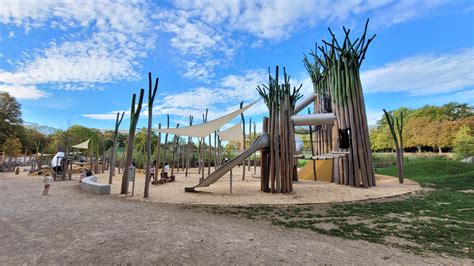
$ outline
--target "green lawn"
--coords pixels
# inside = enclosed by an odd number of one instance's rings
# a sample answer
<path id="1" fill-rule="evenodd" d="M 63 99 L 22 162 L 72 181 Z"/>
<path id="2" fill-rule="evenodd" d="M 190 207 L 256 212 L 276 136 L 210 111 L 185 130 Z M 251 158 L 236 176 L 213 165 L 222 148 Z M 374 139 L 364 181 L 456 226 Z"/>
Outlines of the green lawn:
<path id="1" fill-rule="evenodd" d="M 446 160 L 411 161 L 405 164 L 405 174 L 407 178 L 419 182 L 422 186 L 432 188 L 432 190 L 396 198 L 357 203 L 324 205 L 275 207 L 271 206 L 239 207 L 200 207 L 213 213 L 238 216 L 250 219 L 259 219 L 271 221 L 274 225 L 292 228 L 302 228 L 325 234 L 352 239 L 361 239 L 396 247 L 418 253 L 432 252 L 455 256 L 474 258 L 474 165 Z M 378 174 L 395 175 L 396 171 L 395 167 L 377 169 Z"/>

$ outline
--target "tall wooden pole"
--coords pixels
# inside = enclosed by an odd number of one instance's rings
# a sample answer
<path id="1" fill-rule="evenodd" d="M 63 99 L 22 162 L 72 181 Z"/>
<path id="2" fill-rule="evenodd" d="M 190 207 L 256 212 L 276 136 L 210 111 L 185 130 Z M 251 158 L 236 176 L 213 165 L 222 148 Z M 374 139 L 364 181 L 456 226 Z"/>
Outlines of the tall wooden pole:
<path id="1" fill-rule="evenodd" d="M 161 127 L 161 123 L 159 123 L 158 126 L 158 135 L 156 151 L 156 160 L 155 169 L 154 180 L 154 184 L 157 184 L 158 176 L 160 173 L 159 171 L 161 160 L 160 154 L 161 150 L 161 133 L 160 131 Z"/>
<path id="2" fill-rule="evenodd" d="M 146 157 L 146 165 L 144 194 L 144 198 L 147 198 L 149 196 L 150 176 L 151 171 L 150 170 L 152 166 L 151 164 L 152 157 L 151 159 L 152 147 L 151 139 L 152 133 L 152 126 L 153 106 L 156 94 L 158 87 L 159 78 L 156 78 L 155 84 L 152 90 L 152 75 L 149 71 L 149 80 L 148 101 L 148 125 L 147 129 L 146 152 L 147 150 Z"/>
<path id="3" fill-rule="evenodd" d="M 241 120 L 243 128 L 242 130 L 243 136 L 243 150 L 247 149 L 246 148 L 246 141 L 245 124 L 245 119 L 243 113 L 241 113 Z M 242 178 L 242 180 L 245 180 L 245 160 L 243 160 Z M 243 100 L 240 104 L 240 109 L 244 108 L 243 107 Z"/>
<path id="4" fill-rule="evenodd" d="M 140 114 L 142 106 L 143 99 L 144 93 L 144 89 L 140 89 L 140 93 L 137 107 L 135 107 L 136 94 L 133 94 L 132 98 L 130 118 L 130 124 L 128 140 L 127 151 L 126 163 L 122 177 L 121 194 L 126 194 L 128 191 L 128 177 L 129 167 L 132 163 L 134 142 L 136 127 Z"/>
<path id="5" fill-rule="evenodd" d="M 109 184 L 112 184 L 113 180 L 113 176 L 115 175 L 115 157 L 117 142 L 118 136 L 118 132 L 119 128 L 124 116 L 125 112 L 124 112 L 120 115 L 119 111 L 116 117 L 114 133 L 113 140 L 113 144 L 111 150 L 110 161 L 109 180 Z"/>

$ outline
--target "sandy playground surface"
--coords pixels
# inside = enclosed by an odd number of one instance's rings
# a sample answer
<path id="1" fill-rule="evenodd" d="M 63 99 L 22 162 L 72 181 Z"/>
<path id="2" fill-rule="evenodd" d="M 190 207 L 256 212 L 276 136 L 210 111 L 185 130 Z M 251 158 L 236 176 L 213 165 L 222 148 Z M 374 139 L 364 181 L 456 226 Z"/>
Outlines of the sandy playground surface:
<path id="1" fill-rule="evenodd" d="M 28 176 L 25 172 L 17 176 L 11 173 L 0 173 L 0 265 L 54 265 L 58 264 L 91 265 L 116 264 L 129 265 L 158 264 L 189 265 L 234 265 L 238 264 L 251 265 L 275 265 L 328 264 L 339 265 L 352 264 L 421 265 L 425 264 L 470 265 L 471 260 L 430 255 L 422 256 L 377 244 L 363 241 L 356 241 L 321 235 L 311 231 L 281 228 L 262 221 L 255 221 L 221 216 L 186 208 L 180 205 L 142 202 L 111 196 L 99 196 L 80 191 L 77 175 L 74 181 L 59 181 L 52 184 L 50 195 L 45 197 L 41 196 L 43 186 L 41 176 Z"/>
<path id="2" fill-rule="evenodd" d="M 423 189 L 417 183 L 406 179 L 404 184 L 399 184 L 397 178 L 386 176 L 377 175 L 377 186 L 368 189 L 352 187 L 323 182 L 318 182 L 305 180 L 294 183 L 294 192 L 287 194 L 277 193 L 273 194 L 260 191 L 259 167 L 255 175 L 252 167 L 250 172 L 246 169 L 246 179 L 242 182 L 242 166 L 233 170 L 232 194 L 230 194 L 230 177 L 229 173 L 215 183 L 208 187 L 195 189 L 200 193 L 185 193 L 183 188 L 193 186 L 199 183 L 200 175 L 197 168 L 192 169 L 190 174 L 187 178 L 182 171 L 175 173 L 177 181 L 160 185 L 150 185 L 150 197 L 146 201 L 165 203 L 173 203 L 217 205 L 289 204 L 302 204 L 323 203 L 356 201 L 401 195 Z M 144 173 L 137 173 L 136 177 L 134 195 L 133 199 L 143 200 L 144 182 Z M 122 176 L 117 174 L 112 185 L 112 194 L 119 196 Z M 98 175 L 98 182 L 108 183 L 108 173 Z M 132 192 L 132 183 L 130 182 L 129 191 Z M 207 167 L 205 173 L 207 174 Z"/>

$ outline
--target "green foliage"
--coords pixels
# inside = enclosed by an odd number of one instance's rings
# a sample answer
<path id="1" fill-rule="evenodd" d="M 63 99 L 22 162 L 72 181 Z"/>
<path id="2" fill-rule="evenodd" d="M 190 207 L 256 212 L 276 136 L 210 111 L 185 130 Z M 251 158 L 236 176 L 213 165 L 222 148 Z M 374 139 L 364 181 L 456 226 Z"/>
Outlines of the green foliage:
<path id="1" fill-rule="evenodd" d="M 456 133 L 461 126 L 467 125 L 474 130 L 474 116 L 471 108 L 468 104 L 449 103 L 442 106 L 437 106 L 427 105 L 417 109 L 410 109 L 402 107 L 389 113 L 396 117 L 403 111 L 405 117 L 403 125 L 403 136 L 405 149 L 415 148 L 421 151 L 422 148 L 428 148 L 431 150 L 437 150 L 441 152 L 441 148 L 449 150 L 453 148 Z M 393 142 L 390 136 L 390 130 L 383 115 L 378 122 L 376 127 L 370 130 L 371 149 L 375 151 L 390 151 L 393 147 Z"/>
<path id="2" fill-rule="evenodd" d="M 47 138 L 46 136 L 35 129 L 27 128 L 25 128 L 23 137 L 22 138 L 23 147 L 29 151 L 29 152 L 33 153 L 40 152 L 35 149 L 37 148 L 39 143 L 45 144 L 47 142 Z"/>
<path id="3" fill-rule="evenodd" d="M 388 126 L 372 128 L 369 130 L 369 134 L 371 143 L 371 149 L 375 151 L 382 151 L 393 150 L 393 143 Z"/>
<path id="4" fill-rule="evenodd" d="M 298 159 L 298 166 L 296 167 L 300 168 L 304 167 L 308 162 L 308 160 Z"/>
<path id="5" fill-rule="evenodd" d="M 3 144 L 2 148 L 6 155 L 11 157 L 15 157 L 19 156 L 21 152 L 22 144 L 19 138 L 13 137 L 7 137 Z"/>
<path id="6" fill-rule="evenodd" d="M 455 155 L 457 159 L 462 159 L 467 157 L 474 156 L 474 133 L 469 127 L 465 125 L 459 129 L 455 136 L 454 145 L 454 149 Z"/>
<path id="7" fill-rule="evenodd" d="M 372 153 L 372 157 L 375 168 L 383 168 L 392 166 L 396 165 L 397 161 L 395 153 Z M 446 155 L 441 155 L 434 153 L 404 153 L 404 162 L 422 161 L 433 160 L 446 160 L 451 159 Z"/>
<path id="8" fill-rule="evenodd" d="M 22 122 L 21 115 L 21 106 L 14 97 L 10 96 L 8 92 L 0 92 L 0 143 L 2 143 L 10 136 L 15 135 L 18 129 L 23 130 L 22 125 L 21 127 Z"/>
<path id="9" fill-rule="evenodd" d="M 89 151 L 95 155 L 97 152 L 101 153 L 105 150 L 104 142 L 104 138 L 102 134 L 97 129 L 93 129 L 78 125 L 74 125 L 65 131 L 58 131 L 53 134 L 49 136 L 48 141 L 47 152 L 53 153 L 59 150 L 65 151 L 66 147 L 70 147 L 90 139 L 89 147 Z"/>

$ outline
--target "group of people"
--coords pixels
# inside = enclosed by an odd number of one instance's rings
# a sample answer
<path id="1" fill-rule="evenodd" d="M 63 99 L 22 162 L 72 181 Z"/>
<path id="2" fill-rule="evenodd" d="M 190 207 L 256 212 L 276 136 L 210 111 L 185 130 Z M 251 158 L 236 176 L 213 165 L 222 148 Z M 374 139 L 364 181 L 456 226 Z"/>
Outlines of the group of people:
<path id="1" fill-rule="evenodd" d="M 160 180 L 167 182 L 171 181 L 171 180 L 168 179 L 173 179 L 172 181 L 174 181 L 174 177 L 169 175 L 170 169 L 170 167 L 168 163 L 166 161 L 163 166 L 163 171 Z M 151 167 L 150 170 L 150 180 L 151 182 L 154 178 L 155 180 L 155 167 Z M 158 183 L 162 183 L 164 182 L 160 182 Z"/>

